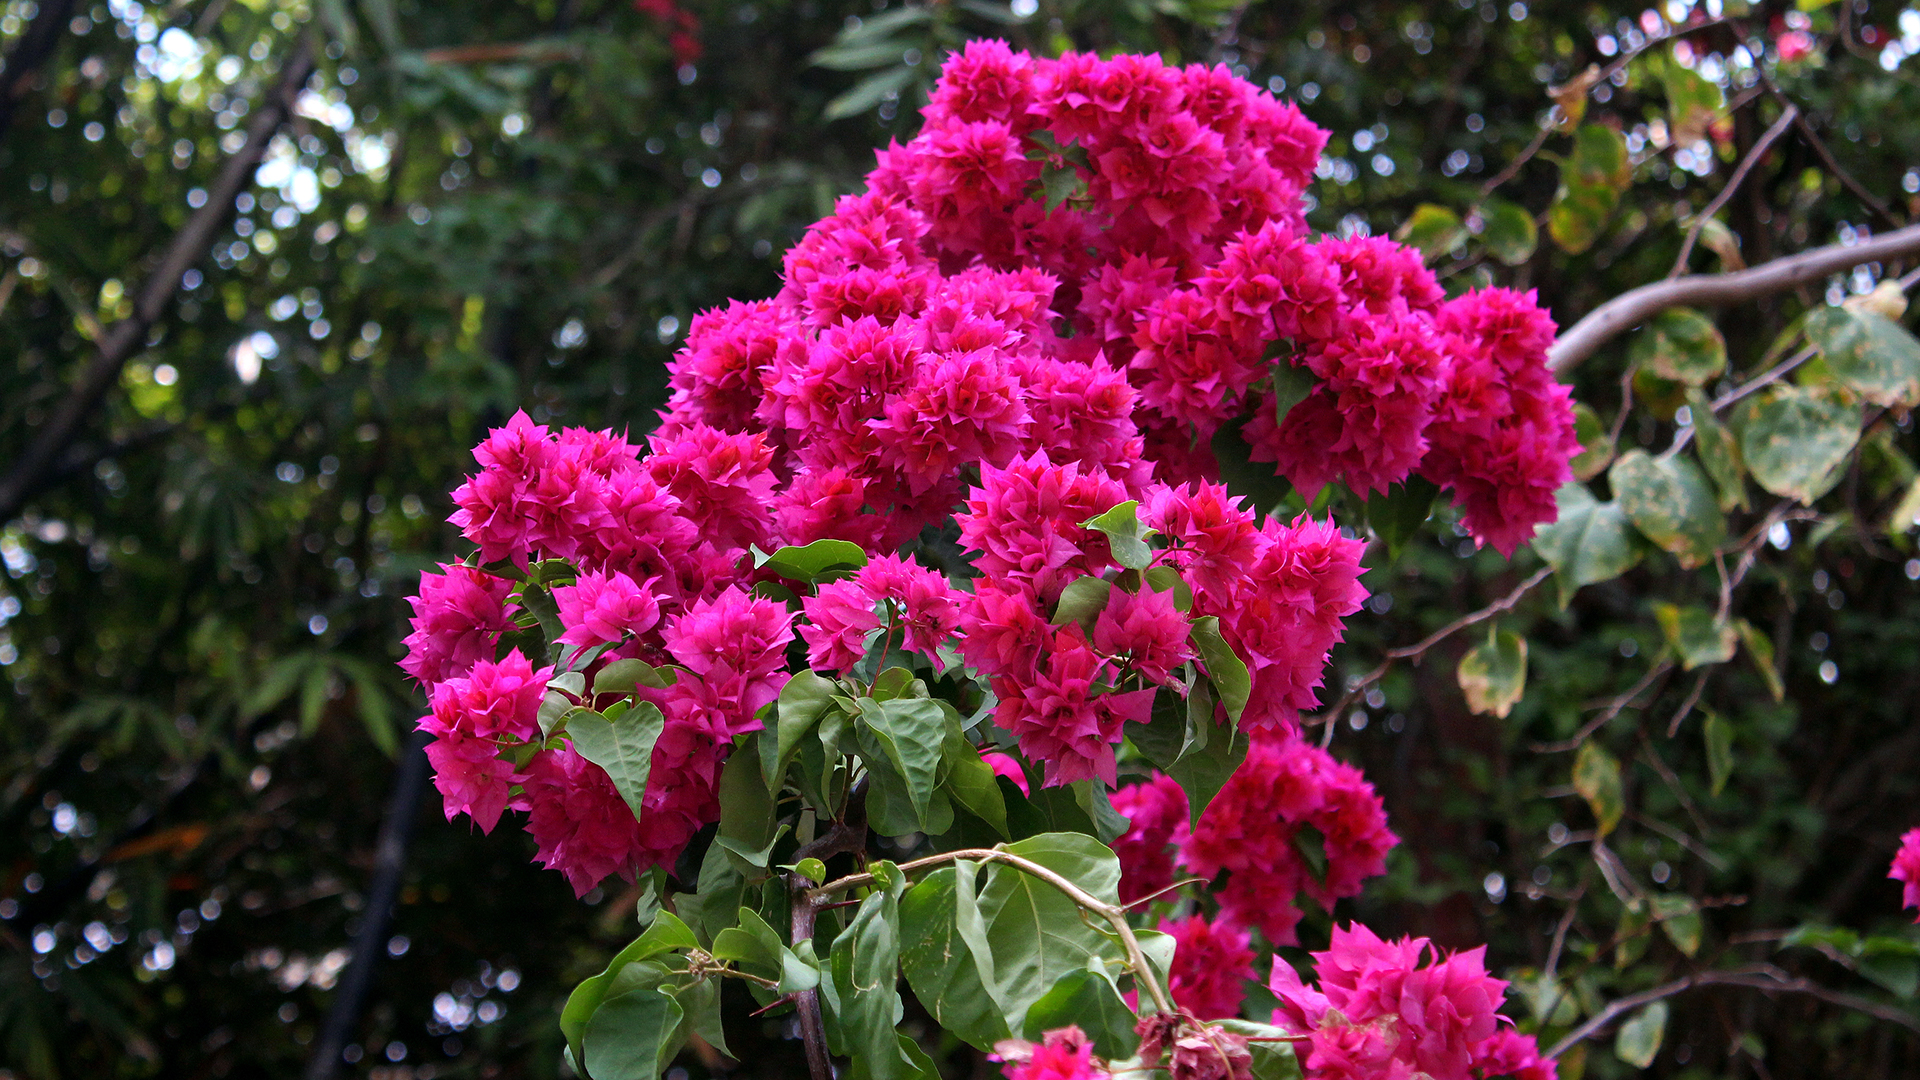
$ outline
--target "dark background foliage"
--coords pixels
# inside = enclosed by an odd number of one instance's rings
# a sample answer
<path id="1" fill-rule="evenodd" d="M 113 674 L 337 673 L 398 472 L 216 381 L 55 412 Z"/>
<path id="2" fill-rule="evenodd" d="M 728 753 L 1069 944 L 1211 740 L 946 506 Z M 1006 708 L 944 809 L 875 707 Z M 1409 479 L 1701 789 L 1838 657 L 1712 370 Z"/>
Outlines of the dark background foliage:
<path id="1" fill-rule="evenodd" d="M 1334 136 L 1310 221 L 1320 230 L 1392 232 L 1428 203 L 1469 215 L 1485 184 L 1533 144 L 1553 88 L 1633 47 L 1640 13 L 1584 3 L 1225 4 L 1210 0 L 1045 0 L 1026 11 L 970 0 L 901 12 L 886 0 L 718 3 L 183 0 L 170 4 L 8 0 L 0 6 L 0 95 L 13 112 L 0 149 L 0 469 L 16 469 L 216 180 L 302 47 L 318 65 L 289 122 L 84 424 L 0 525 L 0 898 L 0 1076 L 279 1076 L 303 1067 L 365 919 L 376 839 L 418 698 L 393 667 L 418 571 L 461 549 L 444 519 L 473 441 L 520 406 L 541 421 L 646 431 L 663 399 L 664 364 L 696 311 L 775 289 L 781 252 L 869 167 L 873 146 L 908 136 L 943 49 L 989 34 L 1038 51 L 1129 48 L 1223 63 L 1295 100 Z M 1557 608 L 1543 588 L 1502 624 L 1531 642 L 1531 692 L 1504 721 L 1468 713 L 1452 672 L 1471 632 L 1398 669 L 1339 722 L 1336 750 L 1365 764 L 1406 844 L 1353 912 L 1380 930 L 1490 946 L 1489 966 L 1518 979 L 1556 959 L 1598 1003 L 1702 967 L 1765 960 L 1884 1009 L 1912 1006 L 1836 950 L 1777 949 L 1779 932 L 1803 923 L 1902 932 L 1887 864 L 1918 788 L 1910 529 L 1880 530 L 1916 449 L 1906 420 L 1887 421 L 1835 500 L 1760 560 L 1739 607 L 1777 643 L 1788 695 L 1777 705 L 1752 664 L 1729 664 L 1701 700 L 1738 726 L 1733 781 L 1711 796 L 1698 725 L 1666 739 L 1692 677 L 1661 678 L 1598 735 L 1625 765 L 1627 820 L 1611 843 L 1628 872 L 1705 903 L 1706 946 L 1692 959 L 1644 931 L 1616 951 L 1623 914 L 1579 837 L 1593 819 L 1566 779 L 1570 755 L 1538 752 L 1640 679 L 1661 642 L 1651 599 L 1713 600 L 1713 580 L 1656 559 Z M 1536 289 L 1564 326 L 1611 295 L 1668 273 L 1687 226 L 1790 97 L 1809 127 L 1780 142 L 1722 214 L 1739 251 L 1700 248 L 1691 266 L 1709 272 L 1904 223 L 1920 208 L 1920 87 L 1879 49 L 1907 32 L 1898 3 L 1755 4 L 1689 39 L 1724 56 L 1807 26 L 1816 55 L 1778 68 L 1778 95 L 1735 89 L 1717 160 L 1688 171 L 1650 132 L 1667 99 L 1640 75 L 1598 88 L 1587 115 L 1649 141 L 1597 244 L 1574 254 L 1548 242 L 1503 263 L 1473 235 L 1434 253 L 1450 288 L 1488 281 Z M 512 829 L 487 839 L 444 821 L 422 802 L 385 948 L 351 1038 L 349 1071 L 390 1077 L 557 1075 L 557 1001 L 632 933 L 632 897 L 597 893 L 580 904 Z M 1900 1076 L 1920 1062 L 1915 1034 L 1828 999 L 1723 988 L 1676 998 L 1657 1076 Z M 1509 590 L 1540 562 L 1474 552 L 1438 517 L 1397 563 L 1377 569 L 1330 683 Z M 1720 324 L 1736 369 L 1751 368 L 1820 288 L 1729 311 Z M 1555 134 L 1498 191 L 1544 222 L 1568 138 Z M 769 1020 L 738 1066 L 688 1055 L 690 1070 L 798 1076 L 798 1048 Z M 1622 406 L 1623 342 L 1581 365 L 1576 394 L 1610 419 Z M 1624 441 L 1657 448 L 1673 426 L 1647 403 L 1624 423 Z M 1562 1074 L 1619 1075 L 1628 1069 L 1598 1044 Z"/>

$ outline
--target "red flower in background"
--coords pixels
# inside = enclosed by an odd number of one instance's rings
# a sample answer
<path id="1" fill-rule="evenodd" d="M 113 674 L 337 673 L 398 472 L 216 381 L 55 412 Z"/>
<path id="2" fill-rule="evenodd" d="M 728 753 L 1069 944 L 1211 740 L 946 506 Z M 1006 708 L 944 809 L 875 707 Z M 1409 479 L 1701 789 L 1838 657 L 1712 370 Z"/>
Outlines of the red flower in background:
<path id="1" fill-rule="evenodd" d="M 702 54 L 702 45 L 696 35 L 700 27 L 699 19 L 671 0 L 633 0 L 634 9 L 655 19 L 668 28 L 668 42 L 678 64 L 685 65 L 695 63 Z"/>

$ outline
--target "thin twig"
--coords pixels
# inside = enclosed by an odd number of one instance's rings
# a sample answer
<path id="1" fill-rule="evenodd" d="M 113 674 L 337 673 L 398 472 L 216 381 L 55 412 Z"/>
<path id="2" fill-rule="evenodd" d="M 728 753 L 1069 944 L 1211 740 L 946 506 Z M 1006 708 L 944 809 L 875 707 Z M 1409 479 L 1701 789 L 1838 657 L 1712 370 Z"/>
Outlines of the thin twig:
<path id="1" fill-rule="evenodd" d="M 1558 374 L 1571 370 L 1608 340 L 1668 308 L 1684 305 L 1724 305 L 1762 298 L 1869 262 L 1884 262 L 1920 254 L 1920 223 L 1851 244 L 1835 243 L 1764 263 L 1748 270 L 1729 273 L 1690 275 L 1635 288 L 1597 307 L 1559 337 L 1549 351 L 1549 366 Z"/>
<path id="2" fill-rule="evenodd" d="M 1814 130 L 1803 114 L 1796 114 L 1795 126 L 1827 168 L 1855 197 L 1886 225 L 1898 229 L 1902 224 L 1892 213 L 1885 203 L 1865 187 L 1840 164 L 1826 144 Z M 1772 81 L 1763 68 L 1755 67 L 1756 72 L 1771 95 L 1784 106 L 1792 106 L 1794 102 Z"/>
<path id="3" fill-rule="evenodd" d="M 1706 683 L 1711 672 L 1710 668 L 1701 671 L 1688 695 L 1669 723 L 1667 734 L 1668 739 L 1675 737 L 1682 723 L 1691 713 L 1700 700 Z"/>
<path id="4" fill-rule="evenodd" d="M 1659 754 L 1645 730 L 1641 729 L 1639 734 L 1643 749 L 1649 761 L 1689 816 L 1702 835 L 1709 833 L 1710 828 L 1685 790 L 1678 776 Z"/>
<path id="5" fill-rule="evenodd" d="M 1603 711 L 1593 720 L 1584 725 L 1569 739 L 1551 743 L 1534 743 L 1531 748 L 1538 753 L 1554 753 L 1578 749 L 1589 736 L 1615 718 L 1657 679 L 1671 670 L 1673 666 L 1671 659 L 1663 659 L 1652 668 L 1628 691 L 1607 701 Z"/>
<path id="6" fill-rule="evenodd" d="M 1920 1021 L 1903 1012 L 1872 1001 L 1822 987 L 1806 979 L 1792 977 L 1774 965 L 1759 965 L 1746 969 L 1702 972 L 1612 1002 L 1557 1043 L 1543 1056 L 1551 1061 L 1609 1024 L 1619 1016 L 1647 1004 L 1699 987 L 1718 985 L 1747 987 L 1768 992 L 1801 993 L 1919 1031 Z"/>
<path id="7" fill-rule="evenodd" d="M 1353 684 L 1333 705 L 1305 724 L 1331 724 L 1356 698 L 1385 675 L 1395 661 L 1418 657 L 1454 633 L 1511 609 L 1531 590 L 1551 575 L 1552 567 L 1543 567 L 1521 583 L 1505 596 L 1483 608 L 1453 621 L 1412 645 L 1389 650 L 1381 664 Z"/>
<path id="8" fill-rule="evenodd" d="M 1718 194 L 1695 218 L 1688 232 L 1668 278 L 1675 278 L 1684 273 L 1691 253 L 1703 228 L 1724 206 L 1763 156 L 1799 115 L 1796 105 L 1788 104 L 1782 114 L 1753 146 Z"/>
<path id="9" fill-rule="evenodd" d="M 1544 970 L 1545 978 L 1550 981 L 1554 978 L 1564 947 L 1566 936 L 1577 915 L 1578 905 L 1587 889 L 1583 882 L 1568 902 L 1568 909 L 1558 923 Z M 1551 1016 L 1552 1008 L 1545 1011 Z"/>
<path id="10" fill-rule="evenodd" d="M 1659 832 L 1678 843 L 1717 869 L 1723 870 L 1727 868 L 1726 861 L 1684 831 L 1653 818 L 1646 817 L 1634 812 L 1630 811 L 1626 814 L 1631 820 Z"/>

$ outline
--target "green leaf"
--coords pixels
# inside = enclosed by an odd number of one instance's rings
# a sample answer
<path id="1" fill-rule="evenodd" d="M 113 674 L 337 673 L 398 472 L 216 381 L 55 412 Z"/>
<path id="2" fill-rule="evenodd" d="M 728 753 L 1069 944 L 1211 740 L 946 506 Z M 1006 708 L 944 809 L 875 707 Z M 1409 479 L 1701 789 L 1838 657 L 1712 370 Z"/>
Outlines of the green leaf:
<path id="1" fill-rule="evenodd" d="M 735 860 L 719 843 L 711 844 L 702 861 L 694 893 L 681 893 L 675 897 L 675 910 L 703 940 L 710 942 L 723 930 L 734 925 L 736 912 L 744 897 L 746 885 L 744 877 L 735 865 Z"/>
<path id="2" fill-rule="evenodd" d="M 937 702 L 923 698 L 897 698 L 884 702 L 862 697 L 854 728 L 864 756 L 870 760 L 881 758 L 905 785 L 904 791 L 911 804 L 917 830 L 932 835 L 945 830 L 931 827 L 937 823 L 931 812 L 943 757 L 947 719 Z"/>
<path id="3" fill-rule="evenodd" d="M 901 91 L 915 79 L 917 69 L 903 66 L 899 66 L 871 75 L 829 102 L 823 112 L 823 120 L 832 121 L 857 115 L 878 105 L 888 94 Z"/>
<path id="4" fill-rule="evenodd" d="M 657 668 L 638 659 L 622 658 L 610 662 L 596 674 L 593 686 L 594 693 L 632 693 L 637 685 L 655 689 L 664 689 L 674 684 L 677 678 L 677 670 L 671 667 Z"/>
<path id="5" fill-rule="evenodd" d="M 1710 319 L 1690 308 L 1674 307 L 1661 312 L 1635 334 L 1629 348 L 1629 361 L 1664 378 L 1695 387 L 1705 384 L 1727 370 L 1727 358 L 1725 340 Z"/>
<path id="6" fill-rule="evenodd" d="M 1877 983 L 1900 998 L 1912 999 L 1920 989 L 1920 945 L 1903 938 L 1886 936 L 1871 936 L 1861 942 L 1856 962 L 1860 974 Z"/>
<path id="7" fill-rule="evenodd" d="M 1189 637 L 1206 668 L 1206 672 L 1227 711 L 1228 722 L 1237 724 L 1249 699 L 1251 688 L 1250 676 L 1246 664 L 1234 652 L 1221 635 L 1218 617 L 1208 616 L 1193 621 Z"/>
<path id="8" fill-rule="evenodd" d="M 1367 523 L 1377 537 L 1386 545 L 1389 559 L 1396 559 L 1408 540 L 1415 536 L 1431 515 L 1432 508 L 1440 493 L 1440 488 L 1430 480 L 1416 475 L 1410 477 L 1402 484 L 1391 487 L 1366 499 L 1365 506 Z"/>
<path id="9" fill-rule="evenodd" d="M 1570 466 L 1577 480 L 1586 481 L 1600 474 L 1613 459 L 1615 448 L 1612 436 L 1596 412 L 1584 403 L 1576 403 L 1574 407 L 1576 436 L 1583 450 L 1571 460 Z"/>
<path id="10" fill-rule="evenodd" d="M 1095 837 L 1104 843 L 1111 843 L 1126 833 L 1130 825 L 1129 819 L 1113 808 L 1108 790 L 1104 782 L 1092 779 L 1073 781 L 1067 786 L 1079 806 L 1093 824 Z"/>
<path id="11" fill-rule="evenodd" d="M 1144 572 L 1152 562 L 1153 552 L 1147 541 L 1156 533 L 1138 520 L 1138 500 L 1128 500 L 1099 515 L 1080 523 L 1081 527 L 1095 530 L 1107 535 L 1114 561 L 1129 569 Z"/>
<path id="12" fill-rule="evenodd" d="M 665 968 L 648 961 L 627 966 L 615 979 L 605 1000 L 588 1021 L 582 1042 L 584 1072 L 594 1080 L 654 1080 L 670 1062 L 684 1040 L 681 1006 L 660 984 L 669 976 Z"/>
<path id="13" fill-rule="evenodd" d="M 546 589 L 533 582 L 525 582 L 516 591 L 516 598 L 523 609 L 534 615 L 544 635 L 550 652 L 556 652 L 561 646 L 558 639 L 566 631 L 561 621 L 557 604 Z"/>
<path id="14" fill-rule="evenodd" d="M 1548 231 L 1557 244 L 1571 255 L 1586 251 L 1599 237 L 1631 177 L 1631 167 L 1622 135 L 1602 125 L 1587 124 L 1576 129 L 1572 151 L 1562 166 L 1561 183 L 1549 211 Z"/>
<path id="15" fill-rule="evenodd" d="M 1320 382 L 1310 367 L 1296 359 L 1290 349 L 1282 349 L 1277 342 L 1269 351 L 1278 353 L 1271 366 L 1272 380 L 1276 397 L 1276 423 L 1282 425 L 1293 408 L 1308 397 Z"/>
<path id="16" fill-rule="evenodd" d="M 1820 351 L 1828 369 L 1843 384 L 1864 399 L 1880 406 L 1910 408 L 1920 403 L 1920 341 L 1896 322 L 1872 311 L 1856 311 L 1841 307 L 1815 309 L 1808 317 L 1806 326 L 1808 337 Z"/>
<path id="17" fill-rule="evenodd" d="M 757 742 L 742 741 L 734 749 L 723 766 L 718 787 L 720 819 L 714 845 L 724 850 L 740 872 L 757 878 L 767 868 L 773 846 L 779 836 L 773 795 L 764 781 Z M 758 740 L 760 734 L 748 735 L 745 740 Z"/>
<path id="18" fill-rule="evenodd" d="M 1726 525 L 1707 479 L 1697 466 L 1683 458 L 1656 458 L 1637 448 L 1621 455 L 1609 472 L 1609 482 L 1619 505 L 1638 530 L 1656 545 L 1676 555 L 1683 567 L 1691 568 L 1711 559 L 1715 546 L 1725 538 Z"/>
<path id="19" fill-rule="evenodd" d="M 1006 803 L 992 767 L 983 760 L 978 751 L 955 726 L 949 726 L 944 745 L 946 776 L 943 788 L 953 801 L 990 826 L 1003 838 L 1012 838 L 1008 828 Z"/>
<path id="20" fill-rule="evenodd" d="M 1734 746 L 1735 732 L 1733 725 L 1717 713 L 1709 711 L 1703 729 L 1703 738 L 1709 769 L 1711 794 L 1717 797 L 1724 789 L 1735 768 Z"/>
<path id="21" fill-rule="evenodd" d="M 1554 523 L 1541 527 L 1532 541 L 1532 548 L 1555 572 L 1561 607 L 1565 608 L 1577 588 L 1617 577 L 1641 561 L 1641 549 L 1618 502 L 1598 503 L 1583 484 L 1570 482 L 1557 491 L 1558 517 Z"/>
<path id="22" fill-rule="evenodd" d="M 804 546 L 784 546 L 763 558 L 756 556 L 756 565 L 770 570 L 789 580 L 812 582 L 845 574 L 865 566 L 868 560 L 866 553 L 858 544 L 838 539 L 820 539 Z"/>
<path id="23" fill-rule="evenodd" d="M 726 1056 L 734 1056 L 725 1039 L 720 991 L 720 978 L 701 978 L 681 988 L 675 997 L 683 1012 L 684 1022 L 689 1032 L 696 1035 Z"/>
<path id="24" fill-rule="evenodd" d="M 963 860 L 928 875 L 906 892 L 900 902 L 903 971 L 916 997 L 946 1030 L 978 1049 L 990 1051 L 995 1043 L 1011 1036 L 998 995 L 998 986 L 986 926 L 978 905 L 977 863 Z"/>
<path id="25" fill-rule="evenodd" d="M 1571 784 L 1589 805 L 1596 819 L 1599 835 L 1604 837 L 1616 827 L 1624 814 L 1624 793 L 1619 763 L 1592 737 L 1581 745 L 1573 767 Z"/>
<path id="26" fill-rule="evenodd" d="M 1704 395 L 1693 389 L 1688 396 L 1695 434 L 1696 452 L 1705 471 L 1713 481 L 1718 494 L 1718 504 L 1722 512 L 1748 508 L 1745 480 L 1745 469 L 1738 440 L 1716 417 Z"/>
<path id="27" fill-rule="evenodd" d="M 567 733 L 576 752 L 604 770 L 637 819 L 642 813 L 654 747 L 664 727 L 664 716 L 653 702 L 642 701 L 612 721 L 600 713 L 585 708 L 572 710 L 566 717 Z"/>
<path id="28" fill-rule="evenodd" d="M 1052 885 L 1015 868 L 996 863 L 990 867 L 979 904 L 993 958 L 1004 1017 L 1011 1030 L 1023 1030 L 1028 1009 L 1071 972 L 1085 970 L 1090 962 L 1119 962 L 1124 955 L 1111 938 L 1082 919 L 1078 906 Z M 1002 848 L 1054 871 L 1103 902 L 1118 904 L 1119 862 L 1113 851 L 1093 837 L 1076 833 L 1046 833 L 1007 845 Z"/>
<path id="29" fill-rule="evenodd" d="M 1679 951 L 1690 958 L 1696 955 L 1702 942 L 1703 926 L 1699 905 L 1689 897 L 1675 894 L 1667 894 L 1651 897 L 1652 913 L 1664 933 Z"/>
<path id="30" fill-rule="evenodd" d="M 1458 214 L 1450 209 L 1430 203 L 1422 203 L 1415 207 L 1412 213 L 1394 234 L 1394 239 L 1418 248 L 1428 262 L 1432 262 L 1449 251 L 1466 238 L 1467 231 Z"/>
<path id="31" fill-rule="evenodd" d="M 1734 626 L 1765 682 L 1773 699 L 1777 702 L 1783 701 L 1785 689 L 1783 681 L 1776 664 L 1774 647 L 1770 638 L 1761 630 L 1745 619 L 1735 621 Z"/>
<path id="32" fill-rule="evenodd" d="M 1290 1037 L 1290 1032 L 1269 1024 L 1235 1018 L 1214 1021 L 1216 1026 L 1245 1038 L 1252 1057 L 1250 1069 L 1252 1080 L 1299 1080 L 1302 1074 Z"/>
<path id="33" fill-rule="evenodd" d="M 819 971 L 786 946 L 779 934 L 757 913 L 745 906 L 738 910 L 738 925 L 720 931 L 715 935 L 712 955 L 717 959 L 733 962 L 749 973 L 779 982 L 775 992 L 782 994 L 812 989 L 819 984 Z"/>
<path id="34" fill-rule="evenodd" d="M 1041 167 L 1040 186 L 1044 199 L 1044 206 L 1049 213 L 1065 202 L 1086 197 L 1089 189 L 1078 167 L 1071 163 L 1061 164 L 1048 162 Z"/>
<path id="35" fill-rule="evenodd" d="M 1680 606 L 1668 603 L 1655 603 L 1654 613 L 1669 646 L 1687 671 L 1709 664 L 1723 663 L 1733 658 L 1738 644 L 1738 631 L 1728 622 L 1719 621 L 1714 612 L 1697 605 Z"/>
<path id="36" fill-rule="evenodd" d="M 1809 505 L 1837 484 L 1860 433 L 1860 410 L 1814 391 L 1801 387 L 1777 386 L 1742 403 L 1737 418 L 1742 454 L 1756 482 L 1773 494 L 1794 498 Z"/>
<path id="37" fill-rule="evenodd" d="M 1524 207 L 1502 199 L 1489 198 L 1482 205 L 1479 212 L 1483 223 L 1481 238 L 1493 256 L 1506 266 L 1517 266 L 1528 261 L 1536 249 L 1538 241 L 1538 230 L 1533 217 Z"/>
<path id="38" fill-rule="evenodd" d="M 1212 699 L 1205 691 L 1204 684 L 1196 687 L 1189 699 L 1190 704 L 1198 699 L 1204 710 L 1198 716 L 1190 709 L 1190 723 L 1194 732 L 1206 731 L 1207 737 L 1204 746 L 1190 743 L 1188 751 L 1167 771 L 1188 793 L 1190 824 L 1196 824 L 1204 811 L 1245 757 L 1250 746 L 1249 737 L 1230 721 L 1224 728 L 1214 725 Z"/>
<path id="39" fill-rule="evenodd" d="M 1278 508 L 1292 490 L 1291 484 L 1278 475 L 1273 464 L 1251 461 L 1250 447 L 1241 432 L 1248 418 L 1239 418 L 1222 425 L 1213 436 L 1210 447 L 1219 466 L 1221 479 L 1233 496 L 1245 498 L 1249 507 L 1262 517 Z"/>
<path id="40" fill-rule="evenodd" d="M 1190 611 L 1193 598 L 1190 588 L 1174 567 L 1163 564 L 1152 567 L 1144 573 L 1144 579 L 1148 587 L 1157 592 L 1174 591 L 1174 607 L 1183 613 Z"/>
<path id="41" fill-rule="evenodd" d="M 1098 577 L 1081 576 L 1068 583 L 1063 590 L 1050 625 L 1062 626 L 1075 622 L 1090 630 L 1095 619 L 1111 599 L 1112 583 Z"/>
<path id="42" fill-rule="evenodd" d="M 822 716 L 832 705 L 832 698 L 838 689 L 837 684 L 810 670 L 796 672 L 781 689 L 775 705 L 774 739 L 761 738 L 763 777 L 769 791 L 778 791 L 782 786 L 789 767 L 803 739 L 817 728 Z M 765 754 L 768 749 L 775 751 L 771 756 Z"/>
<path id="43" fill-rule="evenodd" d="M 1516 633 L 1498 631 L 1490 628 L 1488 640 L 1468 650 L 1457 665 L 1457 677 L 1471 711 L 1505 718 L 1524 694 L 1527 663 L 1527 642 Z"/>
<path id="44" fill-rule="evenodd" d="M 1030 1007 L 1025 1017 L 1022 1034 L 1029 1039 L 1038 1040 L 1046 1031 L 1077 1024 L 1093 1041 L 1096 1054 L 1111 1060 L 1130 1058 L 1136 1051 L 1139 1039 L 1133 1030 L 1140 1019 L 1126 1003 L 1100 961 L 1094 960 L 1097 970 L 1082 969 L 1068 972 Z"/>
<path id="45" fill-rule="evenodd" d="M 839 1008 L 837 1018 L 844 1052 L 857 1059 L 864 1058 L 864 1067 L 875 1080 L 887 1080 L 916 1075 L 912 1061 L 901 1053 L 895 1030 L 904 1010 L 897 988 L 900 948 L 898 907 L 902 880 L 896 873 L 896 887 L 878 889 L 862 900 L 850 925 L 834 939 L 829 963 Z"/>
<path id="46" fill-rule="evenodd" d="M 577 1060 L 582 1060 L 582 1041 L 589 1021 L 611 991 L 615 978 L 629 965 L 667 952 L 698 947 L 699 943 L 686 923 L 671 913 L 660 911 L 646 931 L 618 953 L 601 973 L 582 982 L 568 998 L 561 1015 L 560 1026 Z"/>
<path id="47" fill-rule="evenodd" d="M 1651 1066 L 1661 1046 L 1668 1015 L 1668 1007 L 1665 1001 L 1656 1001 L 1644 1007 L 1620 1027 L 1616 1037 L 1614 1051 L 1620 1060 L 1635 1068 L 1645 1069 Z"/>

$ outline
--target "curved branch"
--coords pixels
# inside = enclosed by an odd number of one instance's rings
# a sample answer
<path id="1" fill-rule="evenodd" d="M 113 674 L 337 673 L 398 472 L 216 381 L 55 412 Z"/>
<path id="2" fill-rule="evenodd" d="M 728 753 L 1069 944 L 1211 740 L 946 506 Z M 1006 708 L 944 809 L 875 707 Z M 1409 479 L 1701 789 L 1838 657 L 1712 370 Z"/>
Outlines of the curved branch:
<path id="1" fill-rule="evenodd" d="M 1550 1060 L 1556 1058 L 1623 1014 L 1640 1006 L 1702 986 L 1741 986 L 1768 992 L 1800 993 L 1919 1031 L 1920 1022 L 1904 1012 L 1864 998 L 1827 988 L 1804 978 L 1794 978 L 1770 964 L 1747 969 L 1704 972 L 1616 1000 L 1564 1037 L 1543 1056 Z"/>
<path id="2" fill-rule="evenodd" d="M 1610 339 L 1668 308 L 1683 305 L 1722 305 L 1757 299 L 1867 263 L 1920 255 L 1920 225 L 1912 225 L 1853 244 L 1834 244 L 1771 261 L 1741 272 L 1709 275 L 1689 275 L 1636 288 L 1597 307 L 1558 338 L 1548 353 L 1549 367 L 1559 375 L 1569 371 Z"/>
<path id="3" fill-rule="evenodd" d="M 285 62 L 280 83 L 255 109 L 244 146 L 225 162 L 203 205 L 174 237 L 134 296 L 133 314 L 107 328 L 97 341 L 97 352 L 52 415 L 0 480 L 0 522 L 16 517 L 27 501 L 46 488 L 51 472 L 116 383 L 125 364 L 145 345 L 149 329 L 161 318 L 178 289 L 183 273 L 207 256 L 212 239 L 235 211 L 234 199 L 241 190 L 251 184 L 256 167 L 314 66 L 312 41 L 303 37 Z"/>

